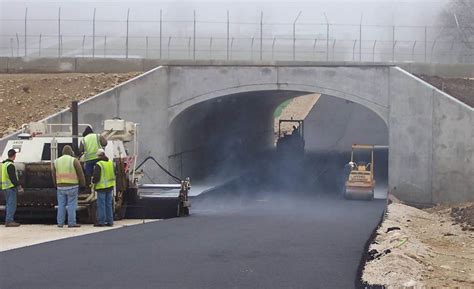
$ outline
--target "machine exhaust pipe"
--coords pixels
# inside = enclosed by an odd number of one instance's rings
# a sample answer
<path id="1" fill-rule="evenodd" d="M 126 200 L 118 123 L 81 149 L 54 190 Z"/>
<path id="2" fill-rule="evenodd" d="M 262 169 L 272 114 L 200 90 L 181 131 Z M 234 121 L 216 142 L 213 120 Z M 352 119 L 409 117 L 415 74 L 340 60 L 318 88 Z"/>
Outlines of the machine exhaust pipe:
<path id="1" fill-rule="evenodd" d="M 78 156 L 79 152 L 78 141 L 78 101 L 72 101 L 71 107 L 72 119 L 72 144 L 75 155 Z"/>

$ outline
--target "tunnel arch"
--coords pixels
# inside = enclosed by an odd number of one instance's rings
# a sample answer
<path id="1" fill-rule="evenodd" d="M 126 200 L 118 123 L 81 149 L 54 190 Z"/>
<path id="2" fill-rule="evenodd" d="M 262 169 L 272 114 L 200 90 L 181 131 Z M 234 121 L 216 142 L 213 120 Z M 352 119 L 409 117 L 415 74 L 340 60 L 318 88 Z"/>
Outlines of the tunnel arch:
<path id="1" fill-rule="evenodd" d="M 259 152 L 274 151 L 273 113 L 278 105 L 286 100 L 313 93 L 305 90 L 287 90 L 281 89 L 248 91 L 228 95 L 216 96 L 202 95 L 208 99 L 195 103 L 185 109 L 171 121 L 169 138 L 171 142 L 170 146 L 171 150 L 168 161 L 172 170 L 184 175 L 190 174 L 195 175 L 201 173 L 205 175 L 208 167 L 214 166 L 219 167 L 223 165 L 218 162 L 229 162 L 234 165 L 236 161 L 243 161 L 244 156 L 233 153 L 240 148 L 233 143 L 240 138 L 244 144 L 249 143 L 254 145 L 254 149 L 244 148 L 245 152 L 251 155 Z M 381 122 L 385 128 L 388 142 L 388 130 L 385 120 L 372 110 L 360 104 L 330 95 L 324 96 L 363 108 Z M 230 125 L 230 131 L 224 131 L 223 127 L 212 123 L 215 121 L 221 121 Z M 232 125 L 232 121 L 246 121 L 238 130 Z M 244 109 L 250 104 L 257 105 L 245 116 Z M 212 160 L 210 154 L 223 156 Z M 199 135 L 193 135 L 193 131 L 200 131 Z M 244 133 L 248 130 L 252 130 L 249 136 Z M 230 157 L 225 151 L 232 150 Z M 213 134 L 207 134 L 210 129 Z M 243 114 L 238 117 L 234 114 Z M 192 142 L 186 141 L 186 139 L 192 140 Z M 225 119 L 220 118 L 225 115 Z M 216 139 L 221 136 L 221 140 Z M 235 136 L 231 136 L 234 132 Z"/>
<path id="2" fill-rule="evenodd" d="M 351 93 L 347 91 L 334 89 L 329 87 L 325 87 L 314 85 L 293 83 L 277 84 L 261 84 L 243 85 L 216 90 L 212 91 L 208 91 L 199 95 L 191 96 L 186 101 L 170 105 L 170 124 L 178 116 L 194 105 L 214 99 L 218 99 L 249 93 L 267 92 L 271 91 L 275 94 L 284 94 L 290 92 L 294 93 L 294 97 L 310 94 L 315 94 L 328 95 L 356 103 L 361 105 L 369 109 L 378 115 L 385 123 L 388 127 L 389 107 L 381 103 L 375 102 L 366 97 Z"/>
<path id="3" fill-rule="evenodd" d="M 245 66 L 233 67 L 190 67 L 168 67 L 169 74 L 168 79 L 170 100 L 168 109 L 170 123 L 178 115 L 188 107 L 194 104 L 215 98 L 244 93 L 262 91 L 292 91 L 304 93 L 318 93 L 330 95 L 357 103 L 367 107 L 379 115 L 388 126 L 389 120 L 389 67 L 373 67 L 367 68 L 327 66 L 315 67 L 287 67 L 273 66 L 249 67 Z"/>

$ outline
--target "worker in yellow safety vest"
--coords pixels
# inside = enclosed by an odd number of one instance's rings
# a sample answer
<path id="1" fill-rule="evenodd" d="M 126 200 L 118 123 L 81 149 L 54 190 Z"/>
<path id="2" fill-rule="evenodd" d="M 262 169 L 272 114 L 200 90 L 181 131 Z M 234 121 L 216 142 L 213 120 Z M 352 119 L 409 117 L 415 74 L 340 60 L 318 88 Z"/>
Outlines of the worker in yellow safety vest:
<path id="1" fill-rule="evenodd" d="M 97 222 L 94 226 L 100 227 L 105 226 L 113 226 L 113 192 L 116 182 L 115 171 L 113 161 L 108 159 L 103 149 L 99 149 L 97 152 L 98 161 L 93 169 L 92 182 L 94 184 L 94 188 L 97 193 Z"/>
<path id="2" fill-rule="evenodd" d="M 14 149 L 10 149 L 7 153 L 8 157 L 5 161 L 2 162 L 1 171 L 1 190 L 3 190 L 5 195 L 5 227 L 17 227 L 21 225 L 14 221 L 14 216 L 16 211 L 17 205 L 17 193 L 23 192 L 23 189 L 19 183 L 19 180 L 16 169 L 14 165 L 14 161 L 17 153 Z"/>
<path id="3" fill-rule="evenodd" d="M 96 154 L 98 150 L 107 146 L 107 141 L 104 137 L 99 134 L 94 133 L 91 127 L 87 126 L 83 133 L 83 139 L 80 145 L 79 149 L 79 153 L 84 155 L 85 167 L 84 166 L 85 171 L 85 175 L 89 177 L 92 176 L 93 170 L 95 165 L 98 160 Z"/>
<path id="4" fill-rule="evenodd" d="M 62 156 L 55 160 L 54 163 L 52 173 L 53 182 L 57 188 L 57 200 L 58 204 L 57 215 L 57 225 L 61 228 L 64 226 L 66 214 L 66 207 L 67 205 L 68 226 L 69 228 L 80 227 L 76 222 L 76 216 L 77 200 L 79 189 L 83 190 L 85 187 L 85 177 L 80 163 L 78 159 L 74 158 L 74 153 L 71 146 L 65 145 L 62 151 Z"/>

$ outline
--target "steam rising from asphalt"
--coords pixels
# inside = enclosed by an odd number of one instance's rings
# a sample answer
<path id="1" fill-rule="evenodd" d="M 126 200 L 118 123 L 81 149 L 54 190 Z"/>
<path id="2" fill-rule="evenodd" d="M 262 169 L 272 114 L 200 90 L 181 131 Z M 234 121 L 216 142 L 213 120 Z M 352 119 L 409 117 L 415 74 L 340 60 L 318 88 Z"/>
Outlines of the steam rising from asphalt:
<path id="1" fill-rule="evenodd" d="M 220 186 L 199 196 L 193 200 L 193 210 L 231 210 L 254 206 L 280 208 L 291 208 L 306 207 L 313 202 L 323 199 L 342 200 L 342 185 L 344 181 L 344 165 L 350 160 L 350 152 L 307 151 L 303 159 L 299 159 L 293 155 L 277 154 L 274 144 L 273 123 L 273 109 L 286 98 L 277 98 L 279 92 L 256 92 L 243 95 L 229 96 L 199 104 L 182 113 L 171 125 L 176 152 L 183 152 L 182 157 L 171 163 L 175 171 L 182 171 L 184 176 L 190 175 L 197 186 L 208 184 L 220 184 Z M 381 185 L 387 177 L 387 153 L 376 153 L 376 178 Z M 343 134 L 366 139 L 367 132 L 363 126 L 356 126 L 355 131 L 348 132 L 343 129 Z M 306 147 L 312 147 L 312 139 L 307 139 Z M 312 130 L 312 122 L 305 124 L 307 130 Z M 345 118 L 346 123 L 353 120 L 349 118 Z M 327 126 L 328 130 L 335 129 Z M 366 113 L 374 113 L 367 110 Z M 326 137 L 323 133 L 320 137 Z"/>

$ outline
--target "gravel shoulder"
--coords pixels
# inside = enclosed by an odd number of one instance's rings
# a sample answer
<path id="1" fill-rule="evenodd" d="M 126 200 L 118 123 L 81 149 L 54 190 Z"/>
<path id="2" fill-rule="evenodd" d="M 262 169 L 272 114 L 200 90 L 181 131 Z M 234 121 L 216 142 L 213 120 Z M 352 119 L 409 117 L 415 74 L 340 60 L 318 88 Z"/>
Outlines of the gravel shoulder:
<path id="1" fill-rule="evenodd" d="M 384 221 L 378 230 L 376 238 L 369 248 L 368 259 L 364 269 L 362 279 L 369 284 L 383 285 L 389 288 L 411 287 L 416 288 L 474 288 L 474 203 L 449 206 L 443 206 L 422 210 L 399 203 L 393 203 L 388 206 L 388 212 Z"/>

